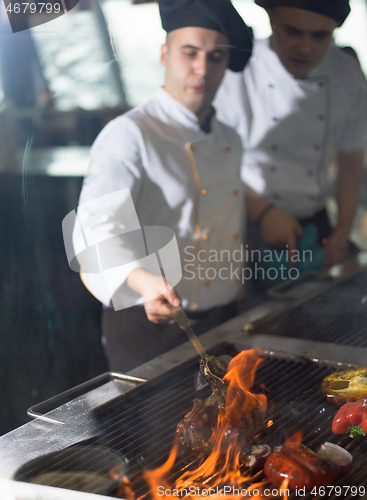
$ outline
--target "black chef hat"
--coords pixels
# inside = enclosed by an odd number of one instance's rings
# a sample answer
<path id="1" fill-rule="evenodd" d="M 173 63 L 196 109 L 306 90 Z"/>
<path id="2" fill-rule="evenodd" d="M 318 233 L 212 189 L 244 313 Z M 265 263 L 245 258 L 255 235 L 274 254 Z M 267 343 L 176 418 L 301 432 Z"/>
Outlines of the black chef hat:
<path id="1" fill-rule="evenodd" d="M 167 33 L 180 28 L 189 27 L 200 27 L 214 30 L 223 33 L 230 41 L 231 47 L 228 68 L 235 72 L 242 71 L 251 56 L 252 46 L 252 31 L 244 22 L 232 4 L 230 0 L 159 0 L 159 6 L 162 24 L 163 28 Z"/>
<path id="2" fill-rule="evenodd" d="M 349 0 L 255 0 L 256 4 L 266 9 L 270 9 L 274 7 L 281 6 L 295 7 L 298 8 L 315 12 L 331 18 L 342 24 L 350 12 Z"/>

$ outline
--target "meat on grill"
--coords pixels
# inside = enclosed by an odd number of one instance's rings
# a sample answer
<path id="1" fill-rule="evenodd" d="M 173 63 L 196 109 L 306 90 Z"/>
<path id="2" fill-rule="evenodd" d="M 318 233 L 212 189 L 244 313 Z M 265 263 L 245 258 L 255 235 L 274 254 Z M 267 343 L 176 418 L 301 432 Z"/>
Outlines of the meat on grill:
<path id="1" fill-rule="evenodd" d="M 177 429 L 181 450 L 185 453 L 189 452 L 197 456 L 202 455 L 209 455 L 216 445 L 220 434 L 220 450 L 223 454 L 233 441 L 246 449 L 261 427 L 265 416 L 265 412 L 256 407 L 251 410 L 244 411 L 243 396 L 240 392 L 236 395 L 236 409 L 230 413 L 230 421 L 225 414 L 226 399 L 228 384 L 222 380 L 226 372 L 226 368 L 213 355 L 208 358 L 202 359 L 200 369 L 214 392 L 205 400 L 195 399 L 193 408 L 178 425 Z M 216 432 L 219 426 L 218 419 L 221 415 L 221 425 L 225 425 L 225 432 Z"/>

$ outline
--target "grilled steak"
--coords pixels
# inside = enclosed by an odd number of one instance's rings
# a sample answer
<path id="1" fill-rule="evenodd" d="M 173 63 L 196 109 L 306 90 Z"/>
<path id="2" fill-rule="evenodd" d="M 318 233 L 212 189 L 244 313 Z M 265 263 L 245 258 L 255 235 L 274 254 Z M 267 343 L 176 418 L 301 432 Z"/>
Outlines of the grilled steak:
<path id="1" fill-rule="evenodd" d="M 213 391 L 211 395 L 204 401 L 195 398 L 193 408 L 178 425 L 177 430 L 182 451 L 191 453 L 197 456 L 202 455 L 208 455 L 217 445 L 220 453 L 225 453 L 232 442 L 237 447 L 246 447 L 258 432 L 265 417 L 265 411 L 255 404 L 246 405 L 246 395 L 243 391 L 232 389 L 228 394 L 228 383 L 222 380 L 226 372 L 225 368 L 213 355 L 208 358 L 202 360 L 200 369 L 211 386 Z M 229 399 L 231 403 L 231 409 L 226 408 Z"/>

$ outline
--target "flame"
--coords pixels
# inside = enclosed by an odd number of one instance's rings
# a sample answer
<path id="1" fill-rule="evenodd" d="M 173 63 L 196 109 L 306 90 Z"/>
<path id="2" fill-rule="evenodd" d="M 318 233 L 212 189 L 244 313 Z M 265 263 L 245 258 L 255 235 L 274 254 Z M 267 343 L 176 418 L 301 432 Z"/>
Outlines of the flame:
<path id="1" fill-rule="evenodd" d="M 145 471 L 144 476 L 149 485 L 152 499 L 159 500 L 163 497 L 176 496 L 183 498 L 194 497 L 199 500 L 209 497 L 219 497 L 228 500 L 245 496 L 265 498 L 264 493 L 265 485 L 270 485 L 262 480 L 262 471 L 254 475 L 248 475 L 241 465 L 241 458 L 242 448 L 246 443 L 243 437 L 243 433 L 238 432 L 238 425 L 254 426 L 255 416 L 262 421 L 267 408 L 267 397 L 263 394 L 255 394 L 250 391 L 254 383 L 257 368 L 264 361 L 261 350 L 253 350 L 243 351 L 230 362 L 227 372 L 223 380 L 227 386 L 226 390 L 225 407 L 219 411 L 217 423 L 211 436 L 210 442 L 214 443 L 213 449 L 207 457 L 200 460 L 197 466 L 194 470 L 193 463 L 181 470 L 179 477 L 172 481 L 173 469 L 178 453 L 180 436 L 176 434 L 175 442 L 166 463 L 158 469 Z M 288 486 L 288 478 L 282 483 Z M 268 421 L 267 426 L 272 425 L 273 421 Z M 256 429 L 252 436 L 256 433 L 260 429 Z M 271 493 L 266 498 L 272 497 Z"/>
<path id="2" fill-rule="evenodd" d="M 285 443 L 284 448 L 288 448 L 286 447 L 292 445 L 298 445 L 300 448 L 300 446 L 302 443 L 303 436 L 303 432 L 301 431 L 297 431 L 291 436 L 287 438 Z"/>
<path id="3" fill-rule="evenodd" d="M 281 493 L 283 491 L 284 493 L 283 500 L 287 500 L 288 496 L 288 491 L 289 478 L 285 478 L 282 483 L 280 487 L 280 488 Z"/>
<path id="4" fill-rule="evenodd" d="M 111 479 L 119 482 L 117 488 L 117 492 L 118 498 L 130 500 L 134 500 L 134 493 L 132 487 L 131 489 L 130 481 L 123 471 L 122 467 L 120 465 L 116 465 L 109 470 L 109 475 Z"/>

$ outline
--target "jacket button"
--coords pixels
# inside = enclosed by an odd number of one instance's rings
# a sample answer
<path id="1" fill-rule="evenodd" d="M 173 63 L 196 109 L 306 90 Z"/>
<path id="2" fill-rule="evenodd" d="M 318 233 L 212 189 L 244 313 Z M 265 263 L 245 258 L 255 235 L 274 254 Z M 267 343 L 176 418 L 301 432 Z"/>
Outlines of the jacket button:
<path id="1" fill-rule="evenodd" d="M 270 169 L 271 172 L 276 172 L 277 170 L 278 169 L 274 166 L 271 166 Z"/>
<path id="2" fill-rule="evenodd" d="M 203 240 L 206 241 L 209 239 L 209 235 L 208 234 L 204 234 L 202 237 Z"/>
<path id="3" fill-rule="evenodd" d="M 278 146 L 274 144 L 271 146 L 271 150 L 275 151 L 278 150 Z"/>
<path id="4" fill-rule="evenodd" d="M 318 116 L 319 121 L 320 120 L 324 120 L 325 118 L 325 116 L 321 114 L 319 115 Z"/>
<path id="5" fill-rule="evenodd" d="M 205 281 L 205 286 L 208 287 L 210 286 L 210 281 Z"/>
<path id="6" fill-rule="evenodd" d="M 229 152 L 231 149 L 228 145 L 225 149 L 225 152 Z"/>
<path id="7" fill-rule="evenodd" d="M 194 152 L 197 148 L 197 147 L 194 143 L 194 145 L 191 145 L 191 148 Z"/>
<path id="8" fill-rule="evenodd" d="M 314 172 L 310 170 L 311 171 L 307 171 L 309 172 L 307 173 L 309 177 L 312 177 L 314 174 Z"/>
<path id="9" fill-rule="evenodd" d="M 241 282 L 241 280 L 237 278 L 236 277 L 235 282 L 236 284 L 240 284 Z"/>
<path id="10" fill-rule="evenodd" d="M 239 194 L 239 190 L 235 189 L 233 192 L 233 195 L 238 195 Z"/>
<path id="11" fill-rule="evenodd" d="M 239 239 L 240 238 L 240 234 L 236 233 L 234 236 L 235 239 Z"/>
<path id="12" fill-rule="evenodd" d="M 320 146 L 317 144 L 315 145 L 314 146 L 315 151 L 316 150 L 320 150 Z"/>
<path id="13" fill-rule="evenodd" d="M 207 189 L 203 188 L 202 190 L 201 188 L 201 193 L 202 195 L 206 195 L 207 193 Z"/>

